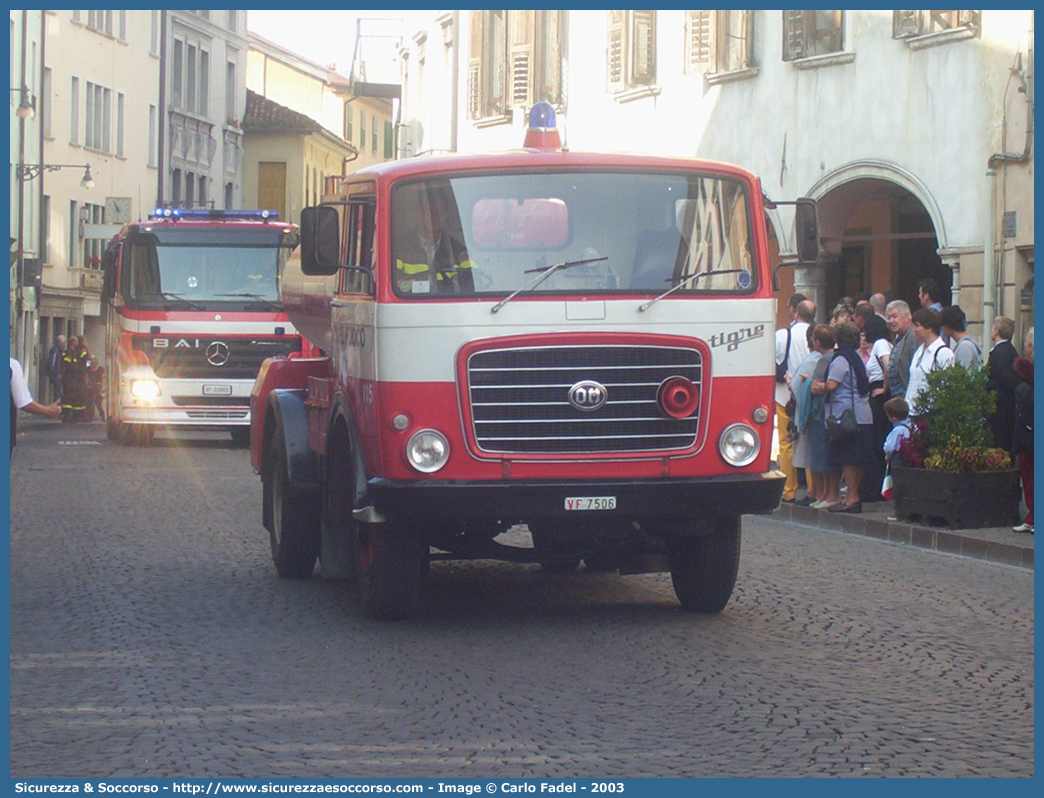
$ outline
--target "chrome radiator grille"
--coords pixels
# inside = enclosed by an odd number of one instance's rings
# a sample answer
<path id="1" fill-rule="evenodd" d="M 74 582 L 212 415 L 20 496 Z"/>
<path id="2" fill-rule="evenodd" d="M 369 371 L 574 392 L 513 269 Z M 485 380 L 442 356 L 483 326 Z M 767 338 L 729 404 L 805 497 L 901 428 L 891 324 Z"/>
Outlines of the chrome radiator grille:
<path id="1" fill-rule="evenodd" d="M 684 347 L 597 345 L 593 346 L 550 346 L 477 352 L 468 357 L 468 392 L 474 436 L 481 451 L 493 453 L 562 454 L 683 450 L 696 443 L 700 414 L 678 420 L 663 415 L 656 400 L 659 387 L 668 377 L 685 376 L 701 389 L 703 363 L 700 351 Z M 568 401 L 571 387 L 587 379 L 604 386 L 608 400 L 599 410 L 579 410 Z"/>

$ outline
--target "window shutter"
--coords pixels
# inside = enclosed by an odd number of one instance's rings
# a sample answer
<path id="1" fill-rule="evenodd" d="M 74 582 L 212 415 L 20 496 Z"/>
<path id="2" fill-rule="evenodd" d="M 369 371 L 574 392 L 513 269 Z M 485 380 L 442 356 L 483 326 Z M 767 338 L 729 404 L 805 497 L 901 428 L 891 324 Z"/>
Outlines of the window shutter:
<path id="1" fill-rule="evenodd" d="M 469 118 L 476 119 L 482 117 L 481 108 L 481 73 L 483 34 L 483 11 L 470 11 L 468 79 L 467 92 L 467 104 Z"/>
<path id="2" fill-rule="evenodd" d="M 783 59 L 787 61 L 802 58 L 806 53 L 806 42 L 804 28 L 805 12 L 798 10 L 783 10 Z"/>
<path id="3" fill-rule="evenodd" d="M 625 31 L 624 27 L 625 11 L 619 11 L 609 10 L 609 28 L 607 62 L 609 89 L 618 91 L 624 89 L 624 63 Z"/>
<path id="4" fill-rule="evenodd" d="M 714 10 L 688 10 L 687 15 L 686 48 L 686 71 L 692 74 L 696 74 L 707 71 L 714 71 L 715 57 L 714 51 L 716 14 Z"/>
<path id="5" fill-rule="evenodd" d="M 515 10 L 510 12 L 509 20 L 511 84 L 511 107 L 529 108 L 533 103 L 533 56 L 535 39 L 534 18 L 535 12 L 531 10 Z"/>
<path id="6" fill-rule="evenodd" d="M 645 85 L 652 84 L 655 80 L 655 49 L 656 45 L 655 26 L 655 10 L 637 10 L 632 12 L 633 49 L 632 58 L 632 79 L 635 84 Z"/>
<path id="7" fill-rule="evenodd" d="M 484 46 L 487 50 L 484 54 L 487 70 L 483 75 L 485 100 L 487 104 L 485 113 L 492 116 L 502 115 L 508 110 L 507 93 L 508 45 L 507 10 L 492 10 L 487 12 L 485 36 L 486 40 Z"/>
<path id="8" fill-rule="evenodd" d="M 561 103 L 562 40 L 562 10 L 541 10 L 536 12 L 537 16 L 535 27 L 537 34 L 534 50 L 536 54 L 536 67 L 534 75 L 534 92 L 533 101 L 545 101 L 556 105 Z"/>
<path id="9" fill-rule="evenodd" d="M 921 30 L 921 11 L 917 10 L 895 10 L 893 13 L 893 38 L 899 39 L 918 35 Z"/>

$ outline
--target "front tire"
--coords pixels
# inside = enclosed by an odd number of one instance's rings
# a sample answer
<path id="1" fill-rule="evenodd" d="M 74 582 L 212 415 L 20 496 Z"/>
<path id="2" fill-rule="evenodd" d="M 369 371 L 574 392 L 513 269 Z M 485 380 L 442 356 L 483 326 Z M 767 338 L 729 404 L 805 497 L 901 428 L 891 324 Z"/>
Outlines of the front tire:
<path id="1" fill-rule="evenodd" d="M 118 440 L 125 446 L 138 447 L 149 446 L 153 439 L 155 429 L 152 425 L 138 424 L 130 424 L 123 422 L 118 422 L 117 433 Z"/>
<path id="2" fill-rule="evenodd" d="M 269 502 L 270 538 L 272 559 L 279 577 L 290 579 L 303 579 L 311 576 L 318 556 L 320 542 L 319 527 L 319 501 L 313 497 L 304 495 L 292 486 L 288 473 L 286 451 L 281 429 L 277 428 L 270 445 L 270 486 L 265 493 Z"/>
<path id="3" fill-rule="evenodd" d="M 357 561 L 357 586 L 362 612 L 368 617 L 380 620 L 395 620 L 409 617 L 415 613 L 418 604 L 422 579 L 427 567 L 427 549 L 413 531 L 401 525 L 387 522 L 379 525 L 358 524 L 356 553 Z"/>
<path id="4" fill-rule="evenodd" d="M 736 581 L 740 556 L 741 526 L 739 516 L 716 518 L 714 530 L 706 535 L 681 535 L 668 539 L 667 545 L 672 581 L 677 598 L 686 611 L 702 613 L 716 613 L 721 611 L 729 601 Z"/>

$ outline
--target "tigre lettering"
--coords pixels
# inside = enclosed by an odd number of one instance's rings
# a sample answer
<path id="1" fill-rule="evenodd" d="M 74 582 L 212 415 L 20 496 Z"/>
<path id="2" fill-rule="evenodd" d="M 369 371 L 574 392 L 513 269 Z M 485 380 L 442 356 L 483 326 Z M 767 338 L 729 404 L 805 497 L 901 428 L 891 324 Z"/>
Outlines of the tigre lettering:
<path id="1" fill-rule="evenodd" d="M 731 352 L 736 350 L 739 345 L 748 341 L 764 337 L 765 333 L 765 325 L 757 325 L 753 327 L 740 328 L 734 331 L 726 333 L 712 335 L 710 338 L 710 343 L 712 347 L 726 346 L 727 351 Z"/>

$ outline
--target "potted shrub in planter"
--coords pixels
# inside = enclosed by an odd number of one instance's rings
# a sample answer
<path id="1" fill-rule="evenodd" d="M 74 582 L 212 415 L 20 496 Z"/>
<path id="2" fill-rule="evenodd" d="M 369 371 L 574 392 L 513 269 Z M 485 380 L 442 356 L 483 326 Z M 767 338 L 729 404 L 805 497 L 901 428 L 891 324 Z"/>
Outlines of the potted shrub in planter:
<path id="1" fill-rule="evenodd" d="M 989 446 L 990 434 L 986 421 L 995 406 L 993 394 L 986 387 L 986 371 L 979 369 L 967 370 L 958 364 L 929 373 L 928 385 L 920 397 L 921 404 L 928 409 L 927 417 L 914 425 L 910 439 L 905 441 L 899 453 L 904 466 L 892 469 L 894 499 L 899 520 L 942 519 L 951 528 L 966 528 L 1010 526 L 1018 521 L 1019 499 L 1019 473 L 1013 468 L 1009 452 Z"/>

